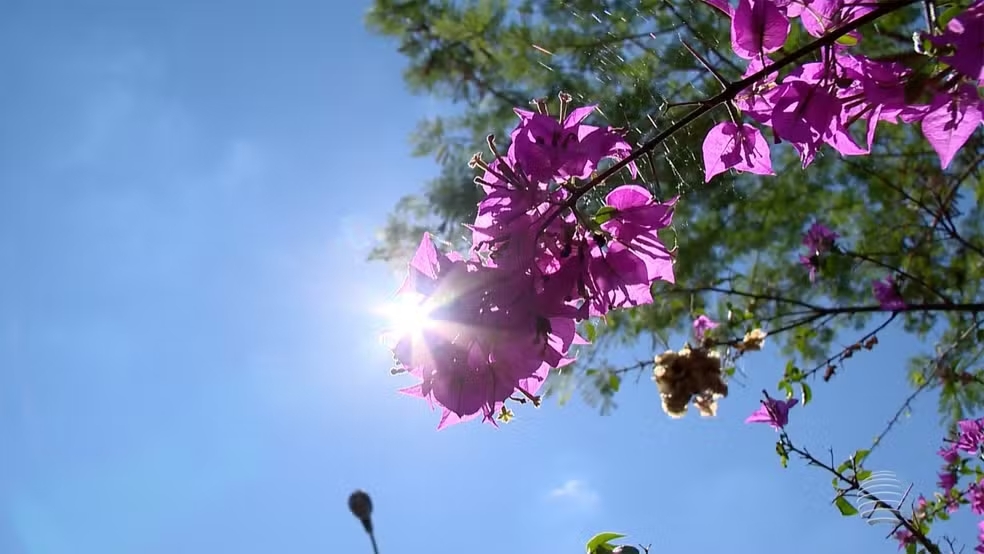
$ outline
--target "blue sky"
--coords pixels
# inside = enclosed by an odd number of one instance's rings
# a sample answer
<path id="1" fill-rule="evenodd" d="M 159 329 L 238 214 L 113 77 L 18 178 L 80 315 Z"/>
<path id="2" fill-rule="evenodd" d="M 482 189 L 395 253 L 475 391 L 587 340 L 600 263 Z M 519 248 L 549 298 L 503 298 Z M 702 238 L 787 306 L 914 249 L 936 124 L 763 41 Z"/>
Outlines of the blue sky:
<path id="1" fill-rule="evenodd" d="M 390 357 L 375 338 L 382 324 L 371 310 L 394 290 L 398 277 L 364 260 L 374 232 L 393 203 L 437 171 L 430 161 L 409 158 L 408 135 L 418 119 L 443 108 L 439 102 L 406 94 L 394 45 L 363 31 L 364 2 L 10 2 L 0 10 L 0 368 L 0 552 L 5 554 L 368 553 L 368 543 L 344 502 L 355 487 L 372 493 L 381 553 L 579 553 L 594 532 L 614 529 L 661 552 L 704 551 L 895 552 L 885 529 L 840 516 L 830 505 L 829 478 L 796 462 L 783 472 L 773 451 L 774 432 L 741 422 L 780 375 L 784 362 L 766 352 L 744 362 L 749 384 L 724 401 L 717 419 L 668 420 L 649 378 L 625 387 L 615 414 L 604 418 L 579 403 L 517 410 L 518 420 L 498 430 L 475 423 L 435 432 L 439 414 L 395 391 L 408 381 L 389 376 Z M 916 348 L 899 336 L 885 336 L 875 353 L 862 355 L 831 385 L 815 385 L 816 402 L 792 416 L 792 438 L 819 452 L 831 445 L 840 458 L 869 443 L 905 397 L 904 356 Z M 926 489 L 935 481 L 938 428 L 933 400 L 927 397 L 870 462 Z M 952 531 L 972 540 L 971 519 L 962 518 Z M 640 349 L 623 353 L 627 362 L 654 354 Z"/>

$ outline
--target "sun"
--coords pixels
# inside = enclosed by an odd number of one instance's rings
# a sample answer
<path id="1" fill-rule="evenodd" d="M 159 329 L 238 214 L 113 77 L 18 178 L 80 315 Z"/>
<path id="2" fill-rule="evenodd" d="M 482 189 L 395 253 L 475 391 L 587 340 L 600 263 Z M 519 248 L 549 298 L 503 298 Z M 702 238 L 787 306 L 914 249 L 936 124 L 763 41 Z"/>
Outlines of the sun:
<path id="1" fill-rule="evenodd" d="M 432 310 L 424 301 L 423 295 L 403 295 L 394 301 L 383 306 L 380 311 L 387 321 L 390 332 L 399 336 L 420 334 L 433 323 L 428 314 Z"/>

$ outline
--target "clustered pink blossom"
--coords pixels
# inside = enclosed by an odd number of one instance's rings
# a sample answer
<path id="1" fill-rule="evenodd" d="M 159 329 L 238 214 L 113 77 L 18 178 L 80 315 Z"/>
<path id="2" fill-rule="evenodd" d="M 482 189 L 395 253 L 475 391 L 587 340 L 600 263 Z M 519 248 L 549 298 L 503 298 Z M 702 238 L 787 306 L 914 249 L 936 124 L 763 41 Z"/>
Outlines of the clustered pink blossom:
<path id="1" fill-rule="evenodd" d="M 945 464 L 938 474 L 937 486 L 942 491 L 936 495 L 947 513 L 951 514 L 959 510 L 961 504 L 969 504 L 972 513 L 984 516 L 984 484 L 979 477 L 969 484 L 965 491 L 957 488 L 960 473 L 965 463 L 960 453 L 969 454 L 976 458 L 980 458 L 984 439 L 984 418 L 958 421 L 958 435 L 945 446 L 939 449 L 938 454 Z M 978 523 L 979 534 L 978 543 L 974 552 L 984 553 L 984 520 Z M 896 533 L 900 548 L 912 543 L 915 539 L 910 535 L 904 536 Z M 920 496 L 920 514 L 925 514 L 925 500 Z"/>
<path id="2" fill-rule="evenodd" d="M 701 315 L 695 319 L 692 324 L 695 340 L 699 344 L 703 341 L 707 332 L 719 326 L 719 324 L 705 315 Z"/>
<path id="3" fill-rule="evenodd" d="M 785 140 L 796 149 L 804 168 L 810 165 L 824 144 L 845 156 L 867 155 L 871 150 L 878 122 L 920 124 L 924 136 L 937 152 L 943 168 L 949 166 L 955 154 L 981 124 L 984 107 L 978 89 L 984 82 L 984 1 L 979 0 L 951 20 L 939 33 L 925 37 L 936 49 L 931 53 L 949 66 L 924 85 L 934 92 L 927 104 L 912 103 L 905 95 L 913 71 L 898 62 L 872 59 L 850 49 L 862 39 L 856 29 L 832 45 L 821 49 L 821 61 L 802 64 L 780 78 L 776 72 L 769 73 L 736 97 L 732 104 L 751 120 L 771 129 L 775 144 Z M 738 0 L 736 8 L 725 0 L 703 0 L 730 18 L 732 50 L 748 62 L 744 78 L 765 70 L 772 61 L 768 56 L 783 48 L 790 33 L 791 21 L 798 18 L 806 33 L 819 38 L 874 10 L 874 3 L 857 0 Z M 762 175 L 773 175 L 769 144 L 758 127 L 732 119 L 713 126 L 706 136 L 703 148 L 706 181 L 728 169 Z"/>
<path id="4" fill-rule="evenodd" d="M 444 411 L 438 428 L 480 416 L 492 425 L 507 399 L 538 402 L 536 395 L 550 370 L 572 363 L 571 345 L 587 342 L 576 333 L 576 322 L 614 310 L 652 303 L 651 284 L 658 280 L 674 282 L 673 256 L 657 234 L 671 224 L 676 198 L 660 204 L 643 185 L 623 185 L 607 194 L 604 207 L 592 216 L 579 213 L 570 204 L 573 193 L 589 179 L 603 159 L 623 160 L 632 150 L 620 131 L 583 123 L 595 106 L 577 108 L 558 120 L 548 115 L 540 103 L 538 112 L 515 109 L 520 121 L 512 134 L 507 154 L 500 155 L 492 138 L 488 141 L 495 157 L 489 164 L 476 155 L 471 164 L 485 172 L 476 181 L 486 193 L 471 229 L 472 247 L 466 256 L 438 251 L 429 235 L 425 235 L 410 265 L 409 274 L 399 293 L 418 299 L 430 322 L 424 329 L 401 336 L 393 350 L 398 369 L 411 374 L 421 382 L 402 391 L 426 399 Z M 570 97 L 561 95 L 562 113 Z M 635 164 L 628 164 L 633 177 L 637 175 Z"/>
<path id="5" fill-rule="evenodd" d="M 900 294 L 898 286 L 893 276 L 890 276 L 880 280 L 873 280 L 872 287 L 873 294 L 882 309 L 888 311 L 896 311 L 905 309 L 906 305 Z"/>
<path id="6" fill-rule="evenodd" d="M 814 283 L 821 266 L 822 255 L 835 249 L 835 241 L 840 235 L 818 222 L 814 222 L 804 234 L 802 242 L 808 251 L 808 255 L 800 255 L 800 263 L 808 268 L 810 281 Z M 906 304 L 901 295 L 898 284 L 893 276 L 872 281 L 872 292 L 881 309 L 888 311 L 899 311 L 906 309 Z"/>
<path id="7" fill-rule="evenodd" d="M 975 547 L 974 551 L 980 554 L 984 553 L 984 520 L 979 521 L 977 526 L 978 528 L 978 543 Z"/>
<path id="8" fill-rule="evenodd" d="M 817 274 L 820 269 L 821 257 L 827 252 L 831 251 L 834 246 L 834 241 L 840 236 L 824 225 L 818 222 L 814 222 L 804 235 L 802 243 L 807 248 L 808 254 L 800 256 L 800 263 L 808 268 L 810 281 L 811 283 L 815 282 Z"/>

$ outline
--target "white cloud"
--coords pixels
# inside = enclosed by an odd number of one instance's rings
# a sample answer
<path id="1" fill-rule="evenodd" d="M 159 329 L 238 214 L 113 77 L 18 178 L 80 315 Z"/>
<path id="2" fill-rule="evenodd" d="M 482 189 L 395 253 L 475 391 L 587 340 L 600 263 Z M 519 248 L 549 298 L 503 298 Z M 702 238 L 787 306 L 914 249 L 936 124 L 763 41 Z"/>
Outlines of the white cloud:
<path id="1" fill-rule="evenodd" d="M 592 489 L 586 482 L 578 479 L 569 479 L 561 485 L 549 492 L 548 497 L 552 500 L 574 503 L 582 507 L 592 507 L 598 504 L 600 498 L 597 492 Z"/>

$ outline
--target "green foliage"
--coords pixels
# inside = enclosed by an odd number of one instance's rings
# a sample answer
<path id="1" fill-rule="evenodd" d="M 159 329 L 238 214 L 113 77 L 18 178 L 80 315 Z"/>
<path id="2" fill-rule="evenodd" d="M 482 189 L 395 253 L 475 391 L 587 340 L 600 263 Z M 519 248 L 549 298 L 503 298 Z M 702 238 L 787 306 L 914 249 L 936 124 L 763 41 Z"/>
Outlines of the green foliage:
<path id="1" fill-rule="evenodd" d="M 871 363 L 869 333 L 890 316 L 870 311 L 831 313 L 794 326 L 805 305 L 828 307 L 871 306 L 871 281 L 902 269 L 902 293 L 909 304 L 980 302 L 984 275 L 984 179 L 979 167 L 983 145 L 978 132 L 945 171 L 916 126 L 881 124 L 871 155 L 846 159 L 826 148 L 806 171 L 789 145 L 773 146 L 774 177 L 721 175 L 705 185 L 700 154 L 707 128 L 729 115 L 722 109 L 688 127 L 640 160 L 641 181 L 662 199 L 681 194 L 669 242 L 679 244 L 675 285 L 655 283 L 652 305 L 610 314 L 604 322 L 583 325 L 595 345 L 590 357 L 552 376 L 551 389 L 563 402 L 577 388 L 604 410 L 611 410 L 621 375 L 603 359 L 604 349 L 645 340 L 662 345 L 671 334 L 688 332 L 691 319 L 703 311 L 723 323 L 714 336 L 739 338 L 755 326 L 770 330 L 769 342 L 791 361 L 779 386 L 790 398 L 799 393 L 804 404 L 810 402 L 818 375 L 828 379 L 856 364 Z M 456 103 L 460 111 L 423 122 L 413 138 L 413 154 L 434 157 L 442 172 L 417 195 L 399 201 L 371 258 L 403 265 L 425 229 L 456 245 L 463 245 L 463 224 L 472 220 L 480 193 L 466 162 L 474 152 L 483 151 L 487 134 L 504 137 L 516 120 L 511 108 L 566 90 L 580 103 L 599 103 L 597 121 L 627 128 L 631 138 L 640 144 L 687 111 L 670 103 L 701 100 L 719 91 L 721 86 L 682 45 L 684 39 L 729 80 L 742 76 L 744 64 L 730 54 L 727 20 L 705 5 L 688 0 L 429 0 L 376 0 L 366 20 L 370 29 L 397 42 L 408 63 L 404 76 L 411 90 Z M 892 320 L 919 341 L 937 340 L 908 369 L 914 386 L 937 390 L 946 421 L 974 412 L 984 404 L 975 313 L 913 310 Z M 937 66 L 912 53 L 911 37 L 905 32 L 922 17 L 918 6 L 889 15 L 865 29 L 861 48 L 872 57 L 892 57 L 927 78 Z M 818 281 L 813 285 L 798 260 L 803 230 L 817 218 L 840 234 L 845 253 L 826 257 Z M 596 223 L 612 216 L 597 203 L 603 194 L 629 176 L 620 174 L 585 199 Z M 784 52 L 812 40 L 795 24 Z M 911 93 L 929 90 L 923 81 L 915 81 Z M 844 341 L 857 341 L 856 347 L 840 348 Z M 788 332 L 771 332 L 790 324 Z"/>
<path id="2" fill-rule="evenodd" d="M 858 514 L 858 510 L 843 496 L 838 496 L 835 500 L 835 505 L 843 516 L 852 516 Z"/>
<path id="3" fill-rule="evenodd" d="M 586 545 L 586 550 L 587 554 L 609 554 L 615 549 L 615 545 L 611 545 L 611 541 L 625 537 L 625 535 L 612 532 L 604 532 L 596 535 L 589 540 Z"/>
<path id="4" fill-rule="evenodd" d="M 775 448 L 776 452 L 780 459 L 780 462 L 783 468 L 788 468 L 789 454 L 785 446 L 782 441 L 778 441 Z"/>

